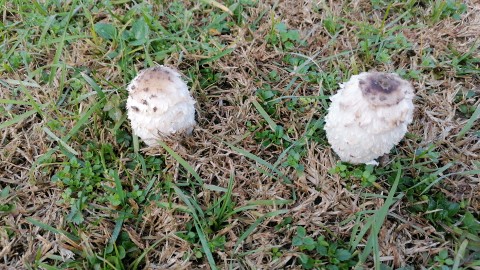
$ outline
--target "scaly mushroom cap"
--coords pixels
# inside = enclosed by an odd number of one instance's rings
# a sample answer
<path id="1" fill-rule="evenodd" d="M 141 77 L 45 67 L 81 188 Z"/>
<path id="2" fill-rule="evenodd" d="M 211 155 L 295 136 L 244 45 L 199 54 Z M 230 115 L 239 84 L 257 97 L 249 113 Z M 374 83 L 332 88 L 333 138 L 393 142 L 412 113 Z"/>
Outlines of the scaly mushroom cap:
<path id="1" fill-rule="evenodd" d="M 404 99 L 405 95 L 405 90 L 402 91 L 402 87 L 405 86 L 405 81 L 395 74 L 391 73 L 382 73 L 374 72 L 369 74 L 362 79 L 359 79 L 359 85 L 363 95 L 365 99 L 367 99 L 370 104 L 376 106 L 392 106 L 398 103 Z"/>
<path id="2" fill-rule="evenodd" d="M 143 140 L 147 145 L 152 146 L 157 145 L 157 139 L 181 132 L 191 133 L 195 124 L 194 115 L 195 115 L 194 100 L 189 93 L 187 85 L 181 78 L 179 73 L 173 69 L 165 66 L 157 66 L 142 71 L 134 78 L 127 88 L 129 94 L 126 105 L 128 118 L 131 122 L 133 132 Z"/>
<path id="3" fill-rule="evenodd" d="M 364 163 L 375 163 L 374 159 L 389 152 L 403 137 L 407 130 L 407 126 L 412 120 L 414 108 L 413 104 L 414 90 L 410 83 L 404 80 L 395 73 L 365 72 L 358 75 L 354 75 L 349 81 L 340 85 L 341 89 L 335 95 L 330 98 L 332 102 L 325 118 L 326 123 L 324 129 L 326 130 L 327 138 L 333 149 L 337 153 L 341 160 L 355 164 Z"/>

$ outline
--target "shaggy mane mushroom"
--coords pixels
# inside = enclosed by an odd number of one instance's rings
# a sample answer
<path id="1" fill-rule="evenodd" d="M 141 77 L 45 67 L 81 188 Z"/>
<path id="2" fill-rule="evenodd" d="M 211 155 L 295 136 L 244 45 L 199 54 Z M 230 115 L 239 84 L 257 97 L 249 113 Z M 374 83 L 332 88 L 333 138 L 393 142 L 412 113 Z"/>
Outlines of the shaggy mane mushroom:
<path id="1" fill-rule="evenodd" d="M 195 124 L 194 114 L 195 116 L 194 100 L 189 93 L 187 85 L 181 78 L 180 74 L 174 69 L 164 66 L 157 66 L 142 71 L 134 78 L 127 88 L 129 94 L 126 105 L 127 109 L 127 114 L 130 121 L 134 134 L 138 136 L 149 146 L 154 146 L 158 144 L 158 139 L 180 133 L 191 133 Z"/>
<path id="2" fill-rule="evenodd" d="M 332 102 L 325 118 L 325 128 L 328 140 L 334 150 L 341 160 L 355 164 L 363 163 L 376 164 L 375 159 L 389 152 L 402 139 L 406 132 L 408 124 L 412 121 L 414 108 L 413 104 L 414 90 L 410 83 L 394 73 L 365 72 L 358 75 L 354 75 L 349 81 L 340 85 L 340 90 L 330 98 Z"/>

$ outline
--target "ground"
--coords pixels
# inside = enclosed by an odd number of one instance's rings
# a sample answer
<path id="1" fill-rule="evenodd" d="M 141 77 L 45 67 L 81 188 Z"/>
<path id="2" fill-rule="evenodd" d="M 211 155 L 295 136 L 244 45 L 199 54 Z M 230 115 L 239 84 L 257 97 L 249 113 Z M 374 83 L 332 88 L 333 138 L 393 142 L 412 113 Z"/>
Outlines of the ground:
<path id="1" fill-rule="evenodd" d="M 480 269 L 479 117 L 480 113 L 480 2 L 475 0 L 397 1 L 381 0 L 331 1 L 268 1 L 240 0 L 210 1 L 129 1 L 57 0 L 33 1 L 2 1 L 0 91 L 0 269 L 448 269 Z M 413 84 L 416 93 L 414 118 L 404 139 L 376 166 L 341 163 L 328 144 L 323 127 L 331 96 L 353 75 L 372 70 L 396 73 Z M 148 147 L 132 134 L 126 112 L 127 85 L 139 70 L 160 64 L 172 66 L 181 72 L 196 102 L 196 127 L 191 136 L 172 136 L 156 147 Z"/>

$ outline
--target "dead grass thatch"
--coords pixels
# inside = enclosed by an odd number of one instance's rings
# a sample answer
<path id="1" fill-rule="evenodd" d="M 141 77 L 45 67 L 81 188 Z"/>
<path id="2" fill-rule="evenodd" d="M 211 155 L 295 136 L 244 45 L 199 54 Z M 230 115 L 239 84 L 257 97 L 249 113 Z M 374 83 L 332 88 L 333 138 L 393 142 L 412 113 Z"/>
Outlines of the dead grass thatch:
<path id="1" fill-rule="evenodd" d="M 423 50 L 430 49 L 438 60 L 450 54 L 452 47 L 461 54 L 469 52 L 476 43 L 480 32 L 480 9 L 477 1 L 464 1 L 469 8 L 460 20 L 446 19 L 432 25 L 419 28 L 399 27 L 413 47 L 413 56 L 405 51 L 392 57 L 392 62 L 382 65 L 372 66 L 355 53 L 359 40 L 359 25 L 351 22 L 381 24 L 384 14 L 382 10 L 373 10 L 370 1 L 324 1 L 318 4 L 308 1 L 260 1 L 255 7 L 246 7 L 243 14 L 246 25 L 232 29 L 230 34 L 220 34 L 217 39 L 235 49 L 232 53 L 210 64 L 210 68 L 222 74 L 219 83 L 202 88 L 198 79 L 191 78 L 192 93 L 197 99 L 198 125 L 192 137 L 168 144 L 197 171 L 206 184 L 227 187 L 230 177 L 234 176 L 232 200 L 238 208 L 260 200 L 290 200 L 295 192 L 296 199 L 287 205 L 260 205 L 253 210 L 245 211 L 229 217 L 227 225 L 213 235 L 226 237 L 225 249 L 213 252 L 217 263 L 226 269 L 231 265 L 236 269 L 291 269 L 299 267 L 294 261 L 299 255 L 290 243 L 295 232 L 294 227 L 274 228 L 287 216 L 292 218 L 292 225 L 305 227 L 312 237 L 327 235 L 330 240 L 349 240 L 358 212 L 379 209 L 385 202 L 382 197 L 368 199 L 360 194 L 364 192 L 387 195 L 390 188 L 386 179 L 379 179 L 378 184 L 366 189 L 356 182 L 348 181 L 328 172 L 338 161 L 328 145 L 312 141 L 306 141 L 306 154 L 301 162 L 306 171 L 299 174 L 291 168 L 279 169 L 293 182 L 284 183 L 262 172 L 265 168 L 243 154 L 233 150 L 227 142 L 274 165 L 284 149 L 274 146 L 262 147 L 249 132 L 247 122 L 260 123 L 266 122 L 253 105 L 257 89 L 266 84 L 277 90 L 290 89 L 281 95 L 313 96 L 330 95 L 334 91 L 308 82 L 300 75 L 281 64 L 286 53 L 270 45 L 266 39 L 274 21 L 283 21 L 290 29 L 298 29 L 306 45 L 298 48 L 297 54 L 311 59 L 319 72 L 337 71 L 339 76 L 348 77 L 344 70 L 376 70 L 418 69 Z M 47 163 L 37 164 L 38 159 L 57 144 L 42 129 L 48 120 L 62 116 L 66 131 L 74 126 L 75 120 L 69 121 L 68 109 L 84 111 L 95 102 L 95 98 L 83 100 L 76 108 L 50 108 L 43 110 L 48 116 L 37 113 L 0 131 L 0 187 L 11 186 L 12 195 L 0 199 L 1 204 L 13 204 L 16 210 L 0 218 L 0 269 L 22 269 L 36 261 L 47 261 L 50 255 L 59 255 L 65 258 L 100 250 L 107 245 L 115 225 L 113 210 L 95 204 L 88 210 L 86 224 L 77 232 L 81 240 L 75 241 L 36 226 L 26 219 L 30 218 L 60 230 L 71 231 L 64 219 L 69 211 L 68 206 L 58 204 L 63 190 L 49 181 L 53 170 L 62 157 L 54 154 Z M 413 83 L 417 92 L 414 123 L 410 127 L 411 137 L 398 146 L 398 152 L 412 154 L 417 149 L 434 143 L 439 154 L 438 167 L 454 162 L 447 173 L 478 169 L 473 161 L 479 158 L 479 139 L 472 134 L 456 138 L 469 119 L 457 111 L 460 104 L 454 99 L 462 92 L 472 90 L 478 94 L 480 82 L 478 74 L 458 75 L 446 59 L 440 69 L 422 72 Z M 141 213 L 138 220 L 127 220 L 122 228 L 137 247 L 143 250 L 155 245 L 145 258 L 146 269 L 204 269 L 208 267 L 205 260 L 189 260 L 188 256 L 194 252 L 190 243 L 174 234 L 187 230 L 186 226 L 193 218 L 184 211 L 165 207 L 165 203 L 183 204 L 176 194 L 158 194 L 158 200 L 142 206 L 130 201 L 131 208 Z M 379 235 L 380 260 L 394 267 L 426 265 L 443 248 L 454 249 L 447 238 L 445 229 L 436 228 L 421 214 L 413 214 L 407 210 L 408 202 L 402 199 L 393 205 Z M 124 85 L 122 74 L 115 65 L 104 60 L 95 45 L 88 40 L 70 43 L 61 56 L 68 65 L 87 67 L 116 85 Z M 444 179 L 442 187 L 437 189 L 452 200 L 468 202 L 469 210 L 479 216 L 480 194 L 478 175 L 462 176 L 452 174 Z M 284 106 L 278 106 L 276 121 L 289 130 L 292 140 L 301 140 L 307 124 L 314 119 L 323 119 L 326 103 L 319 101 L 301 112 L 289 110 Z M 165 167 L 157 177 L 158 183 L 169 179 L 174 183 L 184 182 L 186 173 L 176 160 L 161 149 L 148 148 L 141 151 L 144 156 L 161 156 L 165 158 Z M 115 139 L 107 128 L 93 128 L 92 125 L 102 125 L 101 118 L 95 115 L 93 120 L 71 144 L 74 149 L 81 149 L 81 142 L 91 139 L 115 144 Z M 40 105 L 58 99 L 56 88 L 64 84 L 59 71 L 52 84 L 24 88 Z M 13 73 L 0 74 L 11 81 L 1 85 L 0 99 L 28 100 L 11 80 L 26 80 L 29 70 L 23 69 Z M 329 34 L 321 25 L 327 16 L 339 18 L 347 25 L 336 37 Z M 189 69 L 199 60 L 197 56 L 186 53 L 180 62 L 174 53 L 164 63 Z M 239 246 L 234 246 L 245 230 L 263 216 L 281 209 L 287 209 L 289 214 L 266 217 Z M 195 199 L 204 209 L 220 197 L 217 192 L 206 189 L 195 194 Z M 15 105 L 6 107 L 7 114 L 0 116 L 2 123 L 31 109 L 31 105 Z M 46 65 L 54 57 L 55 47 L 36 55 L 31 67 Z M 275 260 L 271 251 L 272 247 L 281 247 L 284 252 Z M 274 70 L 281 79 L 273 83 L 266 78 Z M 480 105 L 478 97 L 463 101 L 475 107 Z M 396 23 L 402 25 L 419 23 L 416 18 Z M 258 19 L 258 28 L 252 29 L 247 26 Z M 387 23 L 393 21 L 397 12 L 387 17 Z M 295 77 L 298 88 L 288 86 Z M 324 61 L 335 54 L 337 61 Z M 478 50 L 471 54 L 480 58 Z M 128 171 L 132 176 L 139 172 Z"/>

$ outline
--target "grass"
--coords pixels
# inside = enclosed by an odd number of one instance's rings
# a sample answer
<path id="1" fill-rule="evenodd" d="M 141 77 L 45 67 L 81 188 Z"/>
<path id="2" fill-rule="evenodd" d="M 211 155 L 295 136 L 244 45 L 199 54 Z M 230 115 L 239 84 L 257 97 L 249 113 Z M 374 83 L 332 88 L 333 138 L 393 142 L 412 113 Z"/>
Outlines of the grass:
<path id="1" fill-rule="evenodd" d="M 13 269 L 375 269 L 475 269 L 480 267 L 480 210 L 479 187 L 480 165 L 478 161 L 480 60 L 478 39 L 480 11 L 474 1 L 437 0 L 421 1 L 339 1 L 333 4 L 312 1 L 266 2 L 250 0 L 200 1 L 14 1 L 1 1 L 0 49 L 0 268 Z M 326 140 L 323 127 L 330 96 L 352 75 L 369 70 L 397 72 L 416 86 L 415 117 L 405 138 L 378 167 L 340 163 Z M 196 102 L 198 125 L 191 137 L 161 142 L 161 146 L 148 148 L 132 133 L 125 113 L 126 86 L 140 69 L 160 64 L 174 66 L 184 74 Z"/>

